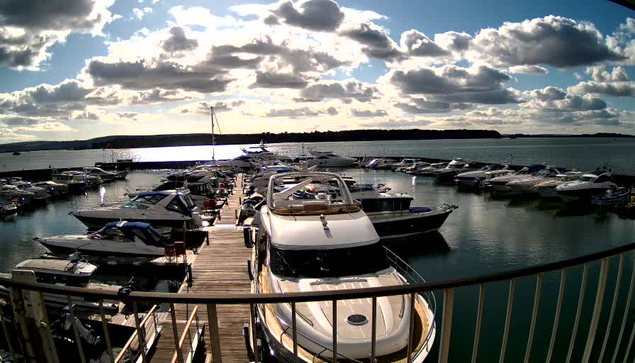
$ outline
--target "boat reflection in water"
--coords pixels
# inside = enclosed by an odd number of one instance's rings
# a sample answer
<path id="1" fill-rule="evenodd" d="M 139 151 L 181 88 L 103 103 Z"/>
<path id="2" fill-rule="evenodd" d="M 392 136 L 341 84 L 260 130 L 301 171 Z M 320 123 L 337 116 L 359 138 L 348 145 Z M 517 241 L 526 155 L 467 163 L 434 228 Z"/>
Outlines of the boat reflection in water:
<path id="1" fill-rule="evenodd" d="M 338 174 L 311 172 L 277 174 L 270 179 L 267 194 L 267 204 L 263 205 L 256 221 L 257 229 L 251 269 L 253 278 L 252 289 L 253 293 L 282 293 L 332 291 L 408 284 L 407 276 L 422 281 L 413 270 L 397 270 L 392 264 L 408 268 L 407 264 L 379 243 L 379 238 L 370 220 L 351 196 L 342 178 Z M 296 303 L 298 358 L 306 362 L 332 358 L 335 339 L 338 359 L 366 359 L 371 355 L 372 325 L 372 299 L 357 300 L 338 300 L 334 317 L 333 301 Z M 422 362 L 432 347 L 436 330 L 434 320 L 435 301 L 432 293 L 416 297 L 412 305 L 409 296 L 390 296 L 377 298 L 376 355 L 378 361 L 406 361 L 407 356 L 411 315 L 416 325 L 412 337 L 412 362 Z M 273 353 L 279 361 L 293 361 L 292 307 L 288 304 L 261 304 L 256 307 L 259 324 L 255 329 L 265 344 L 260 356 Z M 336 340 L 332 334 L 336 328 Z"/>

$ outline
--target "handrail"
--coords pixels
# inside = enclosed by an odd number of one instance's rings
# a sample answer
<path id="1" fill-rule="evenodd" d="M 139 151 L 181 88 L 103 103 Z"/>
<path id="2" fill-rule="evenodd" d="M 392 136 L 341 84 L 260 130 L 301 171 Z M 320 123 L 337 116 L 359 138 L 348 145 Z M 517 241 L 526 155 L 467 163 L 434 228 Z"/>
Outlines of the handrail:
<path id="1" fill-rule="evenodd" d="M 178 347 L 181 351 L 186 338 L 189 334 L 188 333 L 193 321 L 197 314 L 199 307 L 200 306 L 196 305 L 193 310 L 184 328 L 183 333 L 180 339 L 179 338 L 179 342 Z M 177 361 L 177 354 L 179 353 L 175 351 L 173 357 L 171 361 L 173 363 Z M 193 342 L 190 342 L 190 347 L 192 343 Z"/>
<path id="2" fill-rule="evenodd" d="M 113 300 L 164 303 L 224 304 L 226 305 L 252 303 L 261 304 L 265 303 L 310 302 L 329 300 L 340 300 L 364 298 L 370 298 L 374 296 L 392 296 L 413 293 L 418 293 L 469 286 L 524 277 L 542 273 L 554 271 L 602 259 L 630 251 L 635 250 L 635 242 L 614 248 L 568 259 L 550 263 L 513 270 L 477 276 L 440 281 L 415 284 L 340 290 L 277 294 L 253 294 L 249 293 L 237 294 L 201 294 L 191 295 L 168 293 L 144 292 L 132 292 L 127 295 L 121 295 L 116 292 L 74 287 L 56 286 L 44 283 L 17 281 L 7 278 L 0 277 L 0 285 L 33 291 L 61 294 L 83 297 L 100 298 Z"/>
<path id="3" fill-rule="evenodd" d="M 127 350 L 128 350 L 134 339 L 138 335 L 138 331 L 136 330 L 135 330 L 126 343 L 118 355 L 115 359 L 114 362 L 120 362 L 123 358 Z M 154 305 L 148 312 L 142 321 L 141 320 L 140 326 L 144 328 L 145 330 L 145 325 L 148 319 L 153 315 L 155 311 L 158 307 L 158 305 Z"/>

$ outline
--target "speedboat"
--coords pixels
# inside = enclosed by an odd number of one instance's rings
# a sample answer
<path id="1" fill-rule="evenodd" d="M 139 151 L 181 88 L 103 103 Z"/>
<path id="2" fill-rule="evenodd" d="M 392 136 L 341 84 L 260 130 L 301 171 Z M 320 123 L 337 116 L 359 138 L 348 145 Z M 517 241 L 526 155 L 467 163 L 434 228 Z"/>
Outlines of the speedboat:
<path id="1" fill-rule="evenodd" d="M 485 179 L 487 178 L 489 172 L 500 170 L 505 170 L 509 167 L 507 165 L 497 164 L 489 164 L 484 166 L 480 169 L 475 171 L 470 171 L 457 174 L 454 179 L 455 184 L 458 186 L 480 187 Z"/>
<path id="2" fill-rule="evenodd" d="M 597 170 L 594 172 L 583 174 L 578 180 L 564 183 L 556 187 L 556 192 L 561 199 L 566 202 L 583 201 L 590 201 L 592 196 L 606 193 L 607 190 L 615 190 L 619 187 L 611 180 L 611 171 L 603 171 Z"/>
<path id="3" fill-rule="evenodd" d="M 378 158 L 374 159 L 373 159 L 367 163 L 367 164 L 363 167 L 378 170 L 386 170 L 391 169 L 391 168 L 394 163 L 394 161 L 390 159 Z"/>
<path id="4" fill-rule="evenodd" d="M 559 175 L 567 171 L 565 168 L 552 167 L 548 167 L 536 173 L 532 177 L 515 180 L 510 182 L 506 185 L 512 193 L 521 194 L 531 194 L 536 192 L 535 185 L 545 181 L 555 179 Z"/>
<path id="5" fill-rule="evenodd" d="M 13 185 L 22 190 L 26 192 L 33 193 L 33 202 L 39 204 L 45 204 L 51 196 L 46 189 L 32 185 L 30 182 L 25 182 L 20 180 L 12 182 Z"/>
<path id="6" fill-rule="evenodd" d="M 164 256 L 166 247 L 170 241 L 148 223 L 125 222 L 109 222 L 98 231 L 85 235 L 63 235 L 34 239 L 55 254 L 67 254 L 77 252 L 88 259 L 110 257 L 121 259 L 132 259 L 139 262 Z"/>
<path id="7" fill-rule="evenodd" d="M 438 230 L 443 224 L 447 218 L 457 207 L 455 206 L 446 204 L 432 208 L 428 207 L 410 207 L 413 197 L 407 194 L 397 193 L 378 193 L 377 197 L 365 197 L 359 199 L 363 210 L 370 219 L 378 234 L 382 240 L 401 239 Z"/>
<path id="8" fill-rule="evenodd" d="M 69 186 L 65 184 L 58 183 L 51 181 L 45 181 L 39 182 L 33 184 L 34 186 L 45 189 L 51 196 L 56 197 L 63 197 L 68 195 L 69 191 Z"/>
<path id="9" fill-rule="evenodd" d="M 2 277 L 18 280 L 28 281 L 34 279 L 34 282 L 57 285 L 58 286 L 81 287 L 95 289 L 117 291 L 120 286 L 113 286 L 90 282 L 92 274 L 97 270 L 97 266 L 79 258 L 78 254 L 73 254 L 70 259 L 53 259 L 49 258 L 37 259 L 30 259 L 23 261 L 15 266 L 12 270 L 10 274 L 2 274 Z M 43 295 L 44 303 L 49 307 L 58 308 L 62 308 L 70 304 L 67 295 L 44 293 Z M 100 307 L 98 302 L 86 298 L 76 297 L 72 297 L 72 302 L 77 308 L 82 310 L 97 311 Z M 105 312 L 114 313 L 118 311 L 118 303 L 103 301 L 103 307 Z M 11 291 L 3 285 L 0 289 L 0 296 L 9 296 Z"/>
<path id="10" fill-rule="evenodd" d="M 0 198 L 16 203 L 19 206 L 30 206 L 33 202 L 34 198 L 34 194 L 20 189 L 17 186 L 8 184 L 0 185 Z"/>
<path id="11" fill-rule="evenodd" d="M 442 183 L 451 183 L 454 181 L 454 177 L 460 173 L 471 171 L 475 169 L 472 164 L 469 163 L 462 159 L 458 158 L 459 159 L 453 159 L 445 168 L 434 170 L 433 173 L 437 182 Z"/>
<path id="12" fill-rule="evenodd" d="M 141 193 L 125 204 L 73 212 L 69 213 L 74 216 L 90 229 L 98 229 L 110 222 L 124 221 L 149 223 L 156 227 L 191 228 L 199 228 L 203 223 L 199 211 L 188 192 L 184 191 L 176 192 L 159 191 Z"/>
<path id="13" fill-rule="evenodd" d="M 416 163 L 402 170 L 404 172 L 408 174 L 411 174 L 415 172 L 416 170 L 426 168 L 430 166 L 431 164 L 428 162 L 416 162 Z"/>
<path id="14" fill-rule="evenodd" d="M 331 151 L 320 151 L 312 150 L 308 152 L 310 152 L 314 157 L 307 159 L 307 165 L 311 166 L 315 165 L 326 168 L 329 167 L 349 167 L 353 165 L 357 162 L 355 158 L 346 157 L 335 154 Z"/>
<path id="15" fill-rule="evenodd" d="M 217 178 L 205 178 L 195 182 L 189 183 L 185 181 L 172 181 L 168 180 L 152 189 L 152 191 L 189 191 L 189 195 L 200 210 L 207 209 L 206 207 L 209 203 L 209 201 L 213 200 L 216 196 L 219 184 Z M 127 193 L 127 196 L 131 199 L 139 195 L 139 193 Z"/>
<path id="16" fill-rule="evenodd" d="M 392 170 L 397 172 L 401 172 L 408 168 L 413 166 L 417 164 L 419 161 L 418 159 L 409 158 L 405 158 L 400 161 L 400 162 L 396 163 L 391 166 Z"/>
<path id="17" fill-rule="evenodd" d="M 295 170 L 294 168 L 288 165 L 284 164 L 277 164 L 273 165 L 262 166 L 250 179 L 249 182 L 255 189 L 265 195 L 268 186 L 270 177 L 277 174 L 287 173 Z"/>
<path id="18" fill-rule="evenodd" d="M 440 163 L 435 163 L 429 164 L 429 166 L 416 169 L 413 171 L 408 174 L 410 174 L 418 176 L 433 176 L 435 171 L 438 170 L 445 168 L 449 164 L 445 162 L 438 162 Z"/>
<path id="19" fill-rule="evenodd" d="M 538 164 L 527 166 L 512 174 L 503 175 L 494 177 L 486 180 L 484 184 L 486 188 L 490 188 L 494 191 L 501 192 L 511 192 L 511 189 L 507 185 L 509 182 L 519 180 L 532 178 L 538 171 L 542 170 L 547 166 Z"/>
<path id="20" fill-rule="evenodd" d="M 102 181 L 107 183 L 110 182 L 114 181 L 117 177 L 117 173 L 112 172 L 104 170 L 98 167 L 84 167 L 83 170 L 87 175 L 99 177 Z"/>
<path id="21" fill-rule="evenodd" d="M 241 148 L 245 155 L 256 161 L 277 160 L 283 159 L 283 157 L 267 149 L 265 144 L 262 140 L 258 146 L 252 146 L 246 149 L 245 148 Z"/>
<path id="22" fill-rule="evenodd" d="M 611 189 L 607 190 L 604 194 L 599 194 L 591 196 L 591 204 L 602 207 L 610 207 L 615 206 L 619 204 L 625 204 L 630 201 L 631 197 L 631 189 L 629 188 L 624 187 L 617 189 Z"/>
<path id="23" fill-rule="evenodd" d="M 352 198 L 344 182 L 336 173 L 301 172 L 289 174 L 301 180 L 277 193 L 275 187 L 281 183 L 281 176 L 273 176 L 269 185 L 266 204 L 261 206 L 250 273 L 252 279 L 252 292 L 257 294 L 332 291 L 408 284 L 409 279 L 386 260 L 388 251 L 379 243 L 380 239 L 369 218 Z M 336 301 L 339 313 L 333 317 L 333 301 L 295 303 L 297 320 L 293 318 L 291 304 L 260 304 L 256 305 L 257 325 L 252 327 L 259 335 L 246 338 L 253 348 L 256 339 L 264 343 L 262 354 L 271 352 L 279 362 L 292 362 L 294 349 L 293 335 L 297 336 L 298 360 L 304 362 L 330 360 L 334 353 L 333 324 L 337 326 L 337 358 L 345 361 L 366 359 L 371 355 L 372 327 L 370 321 L 372 306 L 371 299 L 357 299 Z M 432 349 L 436 331 L 434 316 L 434 298 L 432 294 L 418 295 L 412 305 L 407 295 L 377 297 L 376 352 L 377 362 L 411 362 L 421 363 Z M 334 180 L 341 193 L 335 197 L 318 191 L 313 199 L 296 199 L 296 193 L 309 190 L 319 190 L 316 186 L 330 186 Z M 408 340 L 411 320 L 421 329 L 415 329 L 409 358 Z M 296 335 L 291 332 L 292 320 L 297 322 Z"/>
<path id="24" fill-rule="evenodd" d="M 577 180 L 582 174 L 582 172 L 576 171 L 567 171 L 567 172 L 556 175 L 556 177 L 539 183 L 534 186 L 535 191 L 543 198 L 559 198 L 555 188 L 560 185 L 570 181 Z"/>
<path id="25" fill-rule="evenodd" d="M 18 208 L 16 204 L 14 202 L 2 199 L 0 199 L 0 216 L 4 216 L 16 213 L 18 212 Z"/>

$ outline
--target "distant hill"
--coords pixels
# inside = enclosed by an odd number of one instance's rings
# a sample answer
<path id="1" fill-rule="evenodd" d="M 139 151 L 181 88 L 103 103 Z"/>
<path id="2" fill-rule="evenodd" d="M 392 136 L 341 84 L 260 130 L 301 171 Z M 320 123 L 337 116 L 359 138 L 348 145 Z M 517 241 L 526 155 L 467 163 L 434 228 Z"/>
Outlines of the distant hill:
<path id="1" fill-rule="evenodd" d="M 423 130 L 419 129 L 399 130 L 360 130 L 295 133 L 273 133 L 216 135 L 216 144 L 256 144 L 262 141 L 269 143 L 304 142 L 360 141 L 407 140 L 442 139 L 468 139 L 501 138 L 501 134 L 497 131 L 491 130 Z M 37 141 L 6 144 L 0 145 L 0 152 L 48 150 L 71 149 L 135 148 L 156 147 L 205 145 L 211 144 L 211 134 L 192 134 L 137 136 L 110 136 L 95 138 L 87 140 L 63 141 Z"/>
<path id="2" fill-rule="evenodd" d="M 594 134 L 585 134 L 573 135 L 551 134 L 520 134 L 502 135 L 506 137 L 527 138 L 635 138 L 635 135 L 624 134 L 616 133 L 596 133 Z"/>

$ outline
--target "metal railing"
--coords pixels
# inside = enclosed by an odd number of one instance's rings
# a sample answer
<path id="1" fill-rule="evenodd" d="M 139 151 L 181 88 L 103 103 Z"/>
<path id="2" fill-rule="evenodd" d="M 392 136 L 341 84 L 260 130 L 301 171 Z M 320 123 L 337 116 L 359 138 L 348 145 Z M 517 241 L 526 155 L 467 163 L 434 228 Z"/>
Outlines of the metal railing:
<path id="1" fill-rule="evenodd" d="M 471 362 L 478 360 L 484 314 L 486 290 L 505 284 L 508 290 L 502 338 L 498 359 L 502 363 L 509 357 L 509 345 L 517 342 L 510 339 L 515 302 L 515 290 L 521 279 L 531 278 L 535 285 L 533 299 L 522 302 L 532 306 L 528 333 L 522 336 L 524 349 L 523 362 L 534 361 L 536 331 L 539 319 L 542 301 L 551 296 L 543 296 L 543 283 L 547 273 L 559 274 L 559 286 L 554 315 L 548 319 L 540 319 L 541 325 L 549 324 L 549 343 L 546 348 L 546 362 L 554 361 L 556 349 L 567 352 L 565 362 L 578 361 L 582 362 L 597 361 L 608 362 L 627 361 L 632 355 L 632 346 L 635 335 L 633 320 L 627 318 L 633 298 L 635 267 L 630 274 L 623 273 L 634 255 L 628 253 L 635 250 L 635 243 L 603 251 L 552 263 L 493 274 L 443 281 L 411 283 L 407 285 L 300 293 L 272 294 L 205 294 L 187 295 L 163 293 L 133 292 L 123 297 L 114 292 L 72 287 L 62 287 L 39 283 L 0 278 L 0 284 L 10 288 L 12 299 L 5 302 L 13 308 L 13 318 L 8 318 L 6 309 L 0 317 L 7 345 L 13 356 L 22 355 L 28 360 L 34 355 L 44 354 L 45 350 L 33 344 L 45 342 L 41 337 L 50 334 L 45 304 L 41 304 L 41 313 L 35 313 L 17 297 L 32 292 L 61 294 L 70 297 L 79 297 L 99 301 L 103 317 L 103 300 L 132 303 L 140 349 L 139 359 L 143 362 L 149 361 L 149 338 L 141 326 L 149 323 L 158 324 L 149 314 L 142 321 L 139 316 L 137 303 L 206 305 L 209 331 L 210 351 L 215 363 L 222 363 L 224 347 L 220 343 L 218 305 L 249 305 L 251 314 L 245 316 L 245 321 L 257 322 L 254 306 L 261 304 L 291 304 L 293 312 L 290 333 L 293 344 L 293 355 L 298 357 L 295 304 L 310 302 L 328 301 L 333 303 L 332 312 L 335 322 L 338 314 L 337 301 L 370 298 L 375 309 L 379 297 L 404 295 L 414 301 L 416 294 L 424 294 L 436 291 L 444 294 L 440 321 L 436 321 L 438 339 L 434 342 L 439 362 L 449 362 L 452 345 L 464 349 L 466 341 L 451 341 L 453 325 L 459 323 L 462 330 L 475 329 L 466 345 L 472 347 Z M 472 288 L 479 288 L 475 323 L 453 320 L 456 292 Z M 565 304 L 565 292 L 571 269 L 583 268 L 577 303 Z M 188 336 L 189 348 L 184 338 L 175 332 L 174 350 L 177 362 L 183 362 L 193 351 L 191 345 L 195 338 Z M 568 324 L 561 324 L 561 315 L 566 311 L 575 312 L 572 329 L 561 332 Z M 108 347 L 111 362 L 119 361 L 112 354 L 111 337 L 104 317 L 104 339 Z M 337 351 L 337 324 L 333 324 L 333 337 L 332 362 L 343 359 Z M 370 354 L 375 357 L 376 330 L 373 326 Z M 198 310 L 196 306 L 188 319 L 189 327 L 197 321 Z M 417 276 L 402 268 L 401 273 L 416 280 Z M 77 349 L 82 362 L 86 361 L 79 343 Z M 591 305 L 587 305 L 585 298 L 589 294 L 594 295 Z M 617 266 L 617 272 L 609 273 L 612 260 Z M 609 283 L 608 275 L 615 276 L 614 283 Z M 408 354 L 409 363 L 418 357 Z M 172 313 L 172 323 L 176 325 L 176 315 Z M 591 281 L 595 282 L 596 288 L 588 288 Z M 395 256 L 394 261 L 398 265 L 402 260 Z M 14 334 L 16 326 L 21 327 L 18 334 Z M 255 352 L 255 362 L 259 361 L 258 352 Z M 625 303 L 618 303 L 619 298 L 626 299 Z M 411 319 L 410 336 L 414 331 Z M 409 344 L 408 353 L 412 352 L 413 347 Z M 34 332 L 29 332 L 28 326 L 33 327 Z M 76 326 L 74 335 L 79 339 Z M 594 267 L 599 262 L 599 271 Z M 373 322 L 376 313 L 373 308 Z M 183 334 L 190 334 L 187 328 Z M 629 284 L 626 292 L 625 281 Z"/>
<path id="2" fill-rule="evenodd" d="M 137 304 L 133 302 L 135 325 L 136 329 L 126 343 L 114 360 L 114 363 L 125 362 L 145 362 L 149 350 L 149 346 L 153 341 L 157 339 L 160 333 L 160 328 L 156 313 L 158 306 L 154 305 L 146 314 L 143 320 L 139 321 L 139 316 Z M 107 345 L 110 345 L 110 335 L 105 317 L 103 319 L 105 335 L 107 338 Z M 108 354 L 112 357 L 112 346 L 108 346 Z"/>

